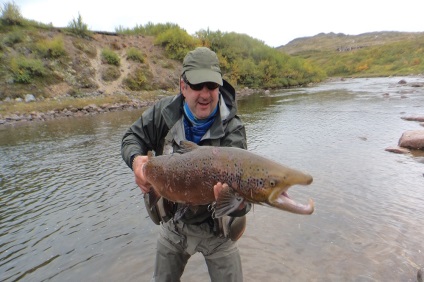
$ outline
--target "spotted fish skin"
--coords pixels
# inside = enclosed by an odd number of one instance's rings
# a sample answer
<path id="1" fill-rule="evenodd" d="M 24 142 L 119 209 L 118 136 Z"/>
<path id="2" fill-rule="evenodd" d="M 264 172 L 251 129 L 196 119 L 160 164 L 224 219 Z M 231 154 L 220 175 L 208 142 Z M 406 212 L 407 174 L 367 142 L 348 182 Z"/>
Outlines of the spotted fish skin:
<path id="1" fill-rule="evenodd" d="M 189 141 L 184 141 L 180 144 L 182 153 L 154 157 L 150 157 L 143 169 L 147 180 L 157 194 L 171 201 L 191 205 L 205 205 L 216 201 L 212 187 L 219 182 L 228 184 L 231 196 L 240 197 L 249 202 L 266 205 L 298 214 L 311 214 L 315 208 L 312 200 L 306 205 L 299 204 L 287 197 L 286 190 L 293 185 L 309 185 L 313 178 L 309 175 L 243 149 L 228 147 L 199 146 Z M 227 205 L 228 201 L 221 199 L 229 199 L 223 195 L 218 195 L 217 205 Z"/>

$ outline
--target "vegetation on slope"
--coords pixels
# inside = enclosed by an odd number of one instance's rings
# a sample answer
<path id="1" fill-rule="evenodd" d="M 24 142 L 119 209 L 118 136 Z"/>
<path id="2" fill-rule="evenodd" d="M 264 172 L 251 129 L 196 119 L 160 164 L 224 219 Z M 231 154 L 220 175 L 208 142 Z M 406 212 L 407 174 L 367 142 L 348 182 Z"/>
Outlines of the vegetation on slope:
<path id="1" fill-rule="evenodd" d="M 102 81 L 115 81 L 121 77 L 122 81 L 120 85 L 122 91 L 167 90 L 174 88 L 178 79 L 168 82 L 154 83 L 155 75 L 153 59 L 139 49 L 138 60 L 133 60 L 137 47 L 129 46 L 128 38 L 145 41 L 151 38 L 154 45 L 149 48 L 159 49 L 156 53 L 164 53 L 162 68 L 169 68 L 178 77 L 182 60 L 187 52 L 198 46 L 207 46 L 218 53 L 222 66 L 224 77 L 238 87 L 263 88 L 281 88 L 321 81 L 324 77 L 323 73 L 316 67 L 302 59 L 289 56 L 267 46 L 262 42 L 243 34 L 202 31 L 192 36 L 175 24 L 149 24 L 131 29 L 118 28 L 116 34 L 100 34 L 88 30 L 80 15 L 69 23 L 68 27 L 60 29 L 25 19 L 21 16 L 19 7 L 12 3 L 5 3 L 1 11 L 0 20 L 0 58 L 1 62 L 0 75 L 4 91 L 0 91 L 0 99 L 21 97 L 27 93 L 31 93 L 37 97 L 50 97 L 55 94 L 48 90 L 53 85 L 65 83 L 70 87 L 65 91 L 72 96 L 81 96 L 100 87 L 96 77 L 100 72 Z M 123 78 L 121 73 L 124 59 L 129 64 L 137 66 Z M 100 57 L 100 68 L 93 62 Z M 115 38 L 104 40 L 105 36 Z"/>
<path id="2" fill-rule="evenodd" d="M 288 53 L 296 57 L 302 58 L 312 64 L 321 66 L 322 70 L 330 77 L 341 77 L 345 76 L 354 77 L 391 76 L 397 75 L 424 74 L 424 33 L 392 32 L 374 32 L 354 36 L 330 33 L 331 34 L 319 34 L 313 37 L 296 39 L 286 45 L 278 48 L 282 52 Z"/>
<path id="3" fill-rule="evenodd" d="M 34 95 L 38 103 L 43 103 L 43 107 L 53 104 L 57 107 L 66 107 L 70 103 L 56 101 L 66 99 L 79 99 L 82 104 L 84 99 L 93 103 L 111 99 L 104 96 L 115 96 L 114 101 L 127 101 L 135 98 L 146 97 L 146 93 L 165 93 L 178 91 L 178 79 L 180 74 L 182 61 L 186 53 L 198 46 L 207 46 L 218 54 L 224 78 L 231 82 L 236 88 L 273 89 L 305 85 L 321 81 L 329 76 L 344 77 L 404 75 L 424 73 L 424 33 L 375 32 L 354 36 L 331 33 L 296 39 L 286 45 L 275 49 L 266 45 L 261 41 L 244 34 L 205 30 L 200 30 L 191 36 L 176 24 L 148 24 L 129 28 L 117 27 L 115 33 L 88 30 L 81 16 L 71 20 L 66 28 L 58 28 L 24 18 L 16 4 L 9 2 L 0 7 L 0 115 L 16 108 L 14 102 L 16 98 L 24 98 L 26 94 Z M 55 103 L 49 102 L 53 98 Z"/>

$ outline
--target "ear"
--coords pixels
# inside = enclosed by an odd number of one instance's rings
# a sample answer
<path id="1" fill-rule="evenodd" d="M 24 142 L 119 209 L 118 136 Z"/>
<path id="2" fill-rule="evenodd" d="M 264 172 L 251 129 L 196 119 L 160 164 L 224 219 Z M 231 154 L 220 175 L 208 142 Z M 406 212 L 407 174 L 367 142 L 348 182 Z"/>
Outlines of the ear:
<path id="1" fill-rule="evenodd" d="M 181 76 L 180 79 L 180 91 L 185 98 L 186 96 L 187 86 Z"/>

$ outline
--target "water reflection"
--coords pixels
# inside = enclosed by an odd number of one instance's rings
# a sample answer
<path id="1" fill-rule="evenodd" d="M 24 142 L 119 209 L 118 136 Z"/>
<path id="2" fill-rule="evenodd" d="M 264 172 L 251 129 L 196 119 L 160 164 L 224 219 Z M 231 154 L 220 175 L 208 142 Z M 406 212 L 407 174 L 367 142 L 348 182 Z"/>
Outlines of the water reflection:
<path id="1" fill-rule="evenodd" d="M 317 210 L 310 216 L 293 215 L 266 207 L 256 206 L 248 216 L 248 228 L 239 242 L 246 281 L 375 281 L 415 281 L 417 267 L 424 265 L 422 237 L 424 223 L 423 186 L 423 156 L 419 151 L 409 155 L 395 155 L 383 150 L 395 144 L 403 131 L 421 128 L 418 123 L 404 121 L 399 117 L 423 112 L 424 96 L 421 89 L 400 88 L 396 83 L 400 78 L 339 81 L 315 87 L 291 89 L 265 96 L 251 96 L 238 102 L 241 117 L 246 123 L 249 150 L 310 173 L 314 176 L 313 185 L 306 187 L 294 187 L 289 194 L 300 203 L 314 198 Z M 120 157 L 120 140 L 127 127 L 140 115 L 141 110 L 107 114 L 86 118 L 58 120 L 15 127 L 0 128 L 0 271 L 2 281 L 75 281 L 148 281 L 152 275 L 157 228 L 147 217 L 139 189 L 135 187 L 133 176 Z M 195 255 L 189 263 L 182 281 L 202 281 L 208 279 L 206 266 L 201 256 Z"/>

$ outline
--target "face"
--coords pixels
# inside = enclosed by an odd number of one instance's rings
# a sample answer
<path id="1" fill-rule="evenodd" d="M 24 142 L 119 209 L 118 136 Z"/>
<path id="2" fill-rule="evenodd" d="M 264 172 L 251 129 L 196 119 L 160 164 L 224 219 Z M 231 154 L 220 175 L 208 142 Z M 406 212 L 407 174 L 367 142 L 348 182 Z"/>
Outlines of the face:
<path id="1" fill-rule="evenodd" d="M 180 81 L 181 90 L 187 104 L 194 116 L 198 119 L 204 119 L 208 117 L 213 111 L 216 107 L 218 103 L 219 99 L 219 87 L 214 89 L 210 89 L 205 85 L 199 90 L 195 90 L 191 88 L 189 84 L 185 82 L 182 78 Z"/>

